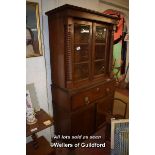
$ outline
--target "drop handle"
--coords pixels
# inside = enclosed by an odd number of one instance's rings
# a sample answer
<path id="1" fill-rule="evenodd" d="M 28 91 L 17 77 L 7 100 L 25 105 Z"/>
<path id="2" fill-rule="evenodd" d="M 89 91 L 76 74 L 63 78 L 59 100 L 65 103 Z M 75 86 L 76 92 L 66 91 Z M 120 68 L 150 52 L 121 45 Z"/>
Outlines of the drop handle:
<path id="1" fill-rule="evenodd" d="M 84 99 L 86 105 L 90 103 L 89 98 L 86 96 Z"/>
<path id="2" fill-rule="evenodd" d="M 97 93 L 100 89 L 101 88 L 96 88 Z"/>
<path id="3" fill-rule="evenodd" d="M 110 92 L 110 88 L 106 88 L 106 92 L 109 93 Z"/>

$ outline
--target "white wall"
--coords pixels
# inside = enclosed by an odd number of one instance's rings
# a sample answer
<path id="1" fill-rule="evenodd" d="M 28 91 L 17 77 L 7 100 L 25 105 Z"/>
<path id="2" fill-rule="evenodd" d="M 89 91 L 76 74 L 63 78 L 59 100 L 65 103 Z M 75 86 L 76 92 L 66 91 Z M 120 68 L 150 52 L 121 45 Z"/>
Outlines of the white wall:
<path id="1" fill-rule="evenodd" d="M 30 58 L 29 57 L 26 61 L 26 82 L 27 84 L 32 83 L 34 83 L 36 91 L 39 104 L 41 108 L 48 112 L 48 103 L 47 98 L 46 81 L 46 76 L 45 61 L 43 56 L 40 57 Z M 50 141 L 50 129 L 46 129 L 46 131 L 40 132 L 39 135 L 44 133 L 46 138 Z M 29 138 L 31 137 L 27 138 L 27 142 L 32 139 Z"/>
<path id="2" fill-rule="evenodd" d="M 58 0 L 58 5 L 60 6 L 66 4 L 66 3 L 69 4 L 77 6 L 82 7 L 93 10 L 98 11 L 99 4 L 98 0 Z"/>
<path id="3" fill-rule="evenodd" d="M 36 91 L 39 104 L 42 109 L 43 109 L 52 116 L 53 115 L 51 103 L 51 92 L 49 92 L 50 84 L 51 82 L 47 79 L 50 79 L 50 77 L 47 77 L 50 75 L 50 71 L 49 64 L 50 60 L 47 60 L 47 64 L 45 60 L 45 58 L 46 52 L 48 55 L 47 59 L 48 57 L 49 59 L 49 54 L 48 42 L 46 38 L 48 35 L 48 31 L 47 26 L 45 29 L 44 27 L 42 15 L 42 1 L 40 0 L 30 0 L 33 2 L 38 2 L 39 4 L 40 14 L 41 30 L 43 31 L 42 35 L 43 34 L 42 38 L 44 42 L 44 38 L 45 40 L 46 44 L 45 48 L 43 45 L 43 51 L 44 55 L 39 57 L 35 57 L 29 58 L 26 59 L 26 82 L 27 84 L 34 83 Z M 38 136 L 44 135 L 49 142 L 50 142 L 51 138 L 51 135 L 53 135 L 53 127 L 49 128 L 48 128 L 38 133 Z M 31 137 L 27 137 L 27 142 L 31 141 Z M 56 6 L 56 4 L 52 2 L 52 6 Z M 47 25 L 47 21 L 46 20 L 45 25 Z M 47 87 L 47 83 L 48 81 L 49 85 Z M 54 0 L 51 1 L 54 2 Z M 48 71 L 48 75 L 47 73 Z"/>
<path id="4" fill-rule="evenodd" d="M 110 7 L 109 5 L 103 5 L 105 4 L 99 2 L 99 0 L 30 0 L 35 2 L 39 2 L 40 8 L 41 21 L 41 25 L 43 37 L 43 41 L 44 45 L 43 47 L 44 51 L 44 55 L 40 57 L 31 58 L 27 58 L 26 63 L 26 69 L 27 73 L 26 78 L 26 82 L 27 84 L 32 83 L 36 84 L 35 85 L 36 90 L 39 103 L 41 108 L 48 112 L 52 117 L 53 113 L 52 103 L 51 88 L 51 79 L 50 58 L 49 42 L 48 29 L 48 22 L 47 17 L 45 14 L 45 12 L 62 5 L 68 3 L 66 4 L 70 4 L 94 10 L 101 12 L 105 11 L 107 9 L 116 9 L 120 11 L 123 11 L 114 7 Z M 44 135 L 49 142 L 52 135 L 53 137 L 53 127 L 45 130 L 39 133 L 38 135 Z M 31 139 L 29 136 L 27 140 L 28 143 Z M 124 5 L 123 0 L 118 0 L 119 2 L 123 1 L 122 2 Z M 128 11 L 124 11 L 125 12 L 128 16 Z M 116 3 L 117 0 L 115 0 Z"/>

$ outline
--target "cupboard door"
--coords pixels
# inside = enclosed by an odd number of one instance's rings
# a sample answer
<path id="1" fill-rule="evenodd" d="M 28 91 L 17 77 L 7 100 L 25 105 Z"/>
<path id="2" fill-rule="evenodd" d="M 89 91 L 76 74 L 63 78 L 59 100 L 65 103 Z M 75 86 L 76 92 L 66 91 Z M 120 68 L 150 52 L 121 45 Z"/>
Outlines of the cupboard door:
<path id="1" fill-rule="evenodd" d="M 73 113 L 71 117 L 71 126 L 72 132 L 71 130 L 72 135 L 88 135 L 92 134 L 95 130 L 95 109 L 94 104 L 90 105 L 89 105 L 85 108 L 79 110 Z"/>
<path id="2" fill-rule="evenodd" d="M 99 128 L 105 123 L 106 119 L 105 114 L 108 112 L 112 112 L 113 100 L 113 96 L 112 94 L 102 99 L 97 102 L 96 103 L 96 126 L 97 130 Z"/>
<path id="3" fill-rule="evenodd" d="M 90 75 L 90 71 L 91 53 L 91 48 L 90 50 L 91 45 L 92 29 L 92 23 L 90 22 L 74 20 L 74 36 L 73 55 L 74 59 L 73 63 L 74 77 L 74 81 L 82 80 L 85 79 L 89 79 Z"/>
<path id="4" fill-rule="evenodd" d="M 108 30 L 107 26 L 101 24 L 93 23 L 93 46 L 94 44 L 93 53 L 93 74 L 95 77 L 102 76 L 105 74 L 106 70 L 106 62 L 107 46 Z"/>

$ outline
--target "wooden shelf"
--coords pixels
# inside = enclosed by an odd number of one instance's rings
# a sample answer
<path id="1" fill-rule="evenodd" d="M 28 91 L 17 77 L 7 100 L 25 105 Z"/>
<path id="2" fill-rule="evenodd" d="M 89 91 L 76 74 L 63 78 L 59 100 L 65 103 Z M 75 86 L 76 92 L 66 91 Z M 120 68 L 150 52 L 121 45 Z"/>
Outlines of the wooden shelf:
<path id="1" fill-rule="evenodd" d="M 99 45 L 103 46 L 107 44 L 104 42 L 102 43 L 95 43 L 95 45 L 99 46 Z"/>
<path id="2" fill-rule="evenodd" d="M 52 117 L 47 114 L 42 108 L 41 110 L 37 112 L 35 116 L 36 116 L 37 122 L 35 124 L 31 125 L 26 124 L 26 135 L 27 137 L 32 135 L 33 134 L 45 129 L 53 125 L 53 121 L 54 122 Z M 52 124 L 46 125 L 42 122 L 44 122 L 48 120 L 52 121 L 51 122 L 51 123 Z M 36 128 L 38 129 L 32 132 L 31 130 L 35 128 Z"/>
<path id="3" fill-rule="evenodd" d="M 38 144 L 38 148 L 34 148 L 33 144 L 35 143 L 33 141 L 29 143 L 26 144 L 26 155 L 55 155 L 55 150 L 51 147 L 46 139 L 42 136 L 37 139 Z"/>
<path id="4" fill-rule="evenodd" d="M 105 59 L 96 59 L 93 61 L 97 62 L 101 61 L 105 61 Z"/>

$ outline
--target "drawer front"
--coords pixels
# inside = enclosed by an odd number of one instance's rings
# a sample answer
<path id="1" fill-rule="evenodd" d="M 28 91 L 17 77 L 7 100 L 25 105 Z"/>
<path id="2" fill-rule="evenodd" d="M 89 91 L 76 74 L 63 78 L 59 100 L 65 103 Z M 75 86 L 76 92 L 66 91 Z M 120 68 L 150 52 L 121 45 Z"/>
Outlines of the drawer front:
<path id="1" fill-rule="evenodd" d="M 82 106 L 90 104 L 91 101 L 93 100 L 92 95 L 90 90 L 88 91 L 82 92 L 77 94 L 73 96 L 72 97 L 72 108 L 73 110 L 78 108 Z"/>
<path id="2" fill-rule="evenodd" d="M 96 100 L 102 97 L 104 97 L 113 93 L 115 88 L 114 87 L 114 82 L 110 82 L 106 83 L 102 85 L 97 86 L 93 88 L 91 88 L 87 90 L 76 94 L 72 96 L 72 110 L 76 109 L 83 106 L 87 105 Z"/>

